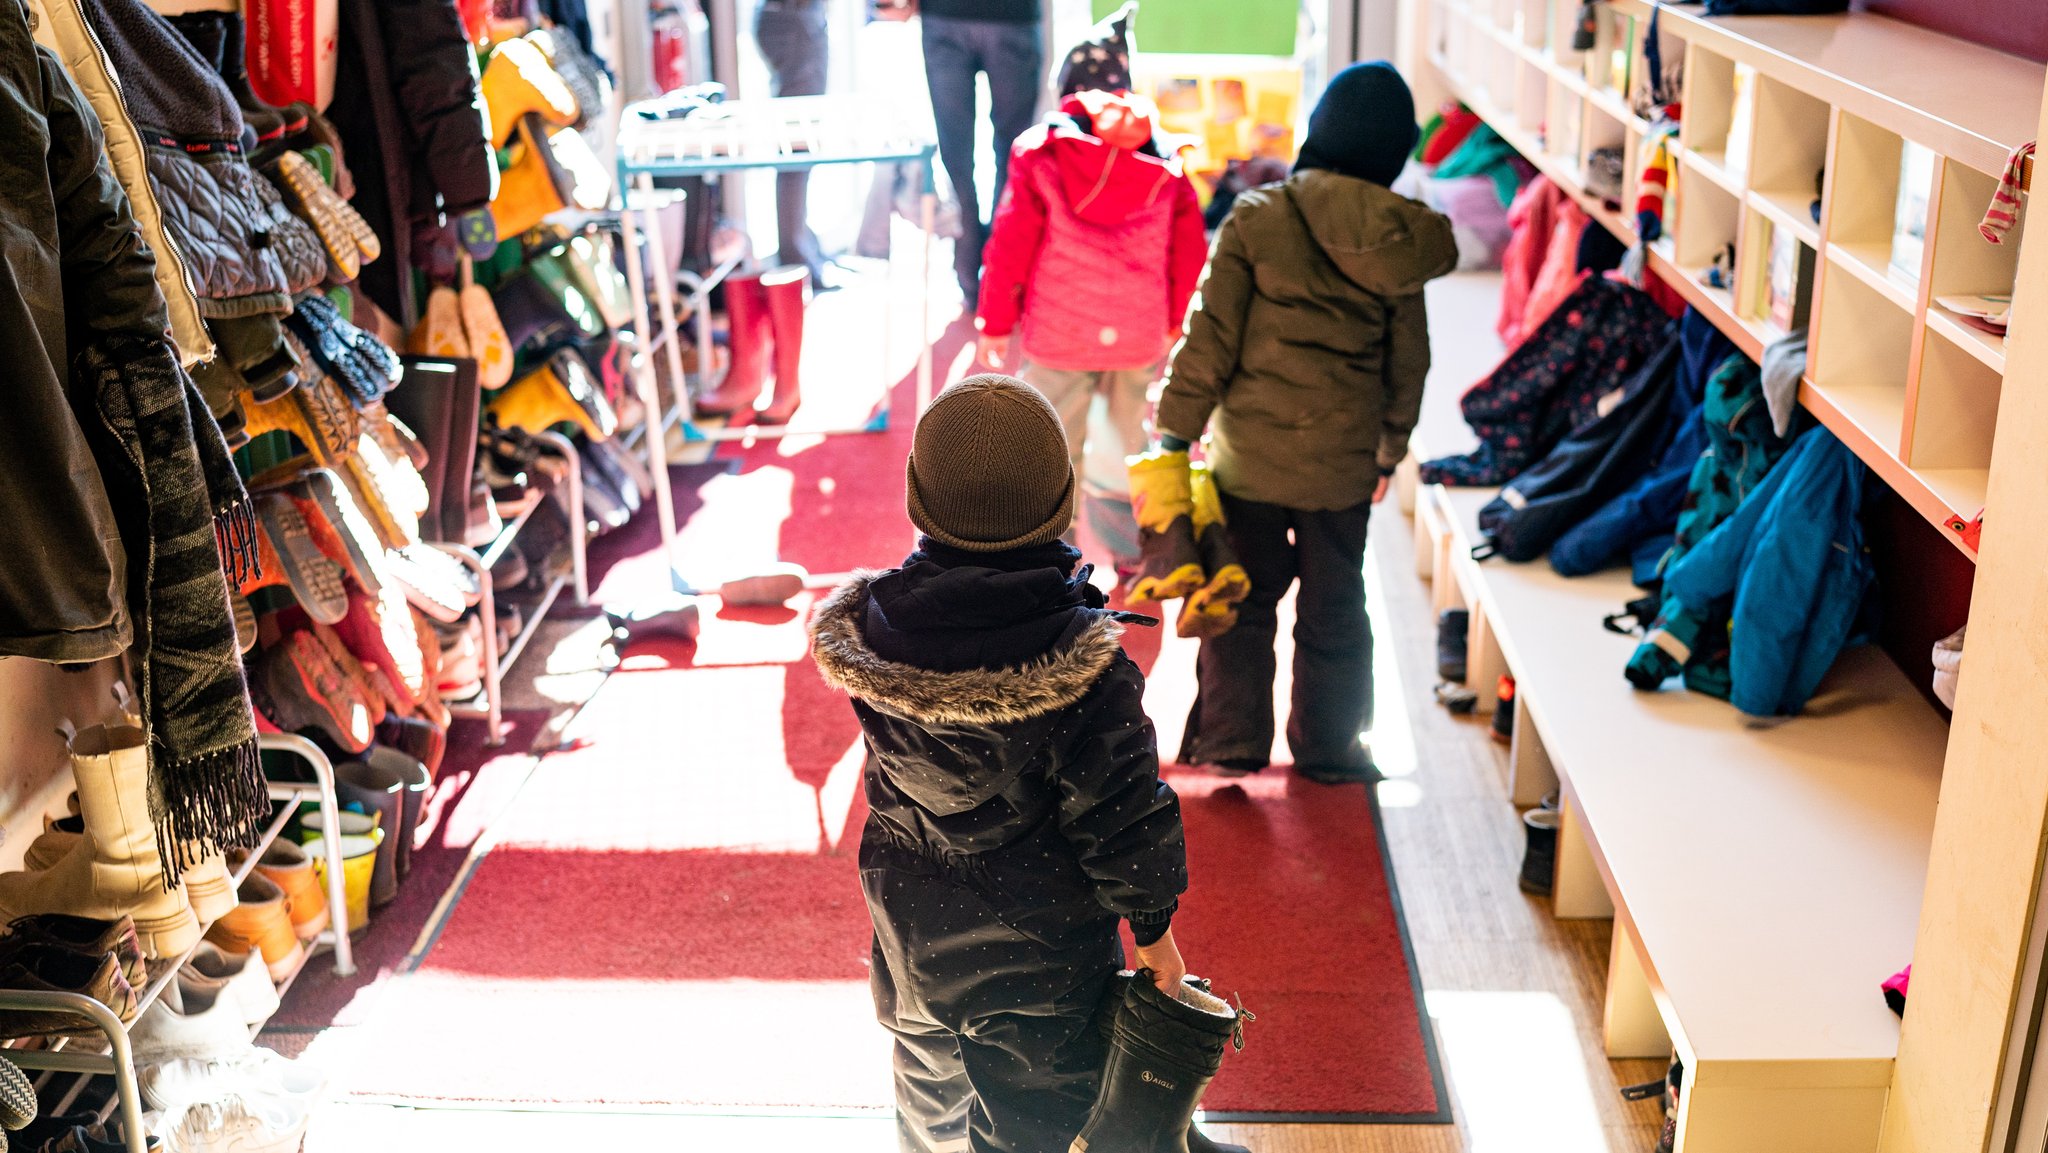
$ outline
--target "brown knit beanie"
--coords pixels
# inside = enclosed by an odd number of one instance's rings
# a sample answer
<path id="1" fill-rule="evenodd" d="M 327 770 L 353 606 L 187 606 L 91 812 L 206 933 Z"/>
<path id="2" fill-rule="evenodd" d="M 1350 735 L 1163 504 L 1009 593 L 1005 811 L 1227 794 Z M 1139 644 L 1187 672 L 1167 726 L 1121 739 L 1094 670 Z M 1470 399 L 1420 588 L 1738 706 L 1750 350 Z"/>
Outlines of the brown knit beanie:
<path id="1" fill-rule="evenodd" d="M 918 421 L 907 467 L 907 506 L 910 519 L 922 533 L 943 544 L 972 552 L 994 552 L 1050 543 L 1066 533 L 1073 520 L 1076 484 L 1063 428 L 1055 410 L 1041 394 L 1020 380 L 997 373 L 970 377 L 943 390 Z"/>

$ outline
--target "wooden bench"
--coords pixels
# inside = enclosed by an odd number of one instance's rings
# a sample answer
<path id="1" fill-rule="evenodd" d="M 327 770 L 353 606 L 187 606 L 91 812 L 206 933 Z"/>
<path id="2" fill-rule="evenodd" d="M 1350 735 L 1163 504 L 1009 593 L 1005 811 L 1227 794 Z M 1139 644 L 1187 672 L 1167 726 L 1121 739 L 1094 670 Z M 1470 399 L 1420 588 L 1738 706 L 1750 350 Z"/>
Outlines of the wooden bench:
<path id="1" fill-rule="evenodd" d="M 1678 1147 L 1688 1153 L 1823 1153 L 1874 1150 L 1900 1032 L 1878 984 L 1912 958 L 1947 733 L 1945 723 L 1885 654 L 1869 646 L 1846 653 L 1802 716 L 1767 724 L 1744 717 L 1729 704 L 1672 686 L 1657 694 L 1634 691 L 1621 674 L 1635 640 L 1603 630 L 1600 619 L 1638 594 L 1624 570 L 1566 580 L 1544 563 L 1473 562 L 1477 514 L 1492 492 L 1418 485 L 1412 462 L 1403 481 L 1437 604 L 1470 609 L 1468 682 L 1490 709 L 1494 678 L 1508 671 L 1518 684 L 1509 789 L 1518 807 L 1560 789 L 1563 813 L 1554 895 L 1555 916 L 1615 919 L 1604 1023 L 1610 1057 L 1660 1057 L 1675 1050 L 1687 1068 Z M 1456 397 L 1476 376 L 1474 298 L 1485 278 L 1455 277 L 1431 301 L 1439 359 L 1417 452 L 1457 452 L 1472 441 L 1456 411 Z"/>

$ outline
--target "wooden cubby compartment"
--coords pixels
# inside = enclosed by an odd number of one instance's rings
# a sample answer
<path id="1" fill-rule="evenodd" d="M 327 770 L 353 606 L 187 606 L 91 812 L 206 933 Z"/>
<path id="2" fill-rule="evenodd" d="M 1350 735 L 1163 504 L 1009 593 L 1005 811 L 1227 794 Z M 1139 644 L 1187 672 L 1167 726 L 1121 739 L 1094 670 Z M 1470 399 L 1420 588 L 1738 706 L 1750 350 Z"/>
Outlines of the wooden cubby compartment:
<path id="1" fill-rule="evenodd" d="M 1811 350 L 1810 374 L 1825 402 L 1853 422 L 1868 440 L 1893 458 L 1899 456 L 1903 431 L 1913 332 L 1911 312 L 1861 278 L 1846 271 L 1840 250 L 1828 248 L 1819 301 L 1818 346 Z"/>
<path id="2" fill-rule="evenodd" d="M 1551 85 L 1551 104 L 1546 136 L 1546 151 L 1552 156 L 1571 156 L 1578 150 L 1585 114 L 1585 99 L 1564 82 L 1553 78 Z"/>
<path id="3" fill-rule="evenodd" d="M 2016 275 L 2018 255 L 2025 228 L 2025 209 L 2001 244 L 1990 244 L 1977 229 L 1999 181 L 1994 177 L 1950 160 L 1942 161 L 1929 237 L 1933 253 L 1927 314 L 1930 328 L 1949 338 L 1994 371 L 2002 375 L 2006 367 L 2004 336 L 1973 325 L 1938 305 L 1935 298 L 1948 295 L 2010 295 Z"/>
<path id="4" fill-rule="evenodd" d="M 1513 0 L 1515 7 L 1512 31 L 1517 41 L 1539 55 L 1547 48 L 1554 0 Z"/>
<path id="5" fill-rule="evenodd" d="M 1527 59 L 1519 63 L 1519 91 L 1516 103 L 1516 123 L 1524 131 L 1539 139 L 1544 138 L 1549 114 L 1549 98 L 1550 82 L 1547 72 Z"/>
<path id="6" fill-rule="evenodd" d="M 1791 328 L 1803 327 L 1810 322 L 1810 313 L 1818 271 L 1817 248 L 1800 232 L 1789 228 L 1752 205 L 1747 210 L 1737 262 L 1736 318 L 1766 346 L 1786 335 Z M 1770 296 L 1771 258 L 1773 245 L 1787 233 L 1798 247 L 1794 259 L 1794 299 L 1797 303 L 1789 326 L 1773 317 Z"/>
<path id="7" fill-rule="evenodd" d="M 1695 44 L 1688 46 L 1683 84 L 1683 117 L 1681 123 L 1681 144 L 1689 155 L 1720 171 L 1725 171 L 1727 139 L 1732 115 L 1734 64 L 1727 58 Z"/>
<path id="8" fill-rule="evenodd" d="M 1923 343 L 1921 367 L 1914 398 L 1911 438 L 1905 462 L 1949 508 L 1967 520 L 1982 510 L 2001 388 L 2001 375 L 1943 331 L 1931 329 Z"/>
<path id="9" fill-rule="evenodd" d="M 1733 291 L 1708 285 L 1702 276 L 1722 251 L 1737 242 L 1741 208 L 1738 197 L 1681 160 L 1677 174 L 1678 194 L 1674 202 L 1667 200 L 1665 230 L 1673 235 L 1671 258 L 1683 274 L 1732 315 Z M 1737 282 L 1745 272 L 1739 260 L 1733 272 Z"/>
<path id="10" fill-rule="evenodd" d="M 1790 227 L 1808 246 L 1819 246 L 1819 227 L 1810 210 L 1820 195 L 1821 177 L 1826 164 L 1830 116 L 1829 105 L 1765 74 L 1758 77 L 1755 95 L 1754 146 L 1750 164 L 1751 199 L 1771 214 L 1779 227 Z"/>
<path id="11" fill-rule="evenodd" d="M 1826 240 L 1830 257 L 1861 279 L 1866 286 L 1890 298 L 1895 304 L 1911 310 L 1918 286 L 1895 275 L 1890 267 L 1903 141 L 1899 135 L 1844 111 L 1837 115 L 1833 136 L 1833 152 L 1827 167 Z"/>
<path id="12" fill-rule="evenodd" d="M 1577 151 L 1577 170 L 1580 174 L 1582 186 L 1591 191 L 1593 187 L 1591 157 L 1593 152 L 1606 147 L 1622 151 L 1624 168 L 1621 195 L 1626 195 L 1628 176 L 1626 170 L 1628 133 L 1623 123 L 1602 107 L 1589 104 L 1584 124 L 1582 141 Z"/>
<path id="13" fill-rule="evenodd" d="M 1604 5 L 1598 9 L 1598 24 L 1594 50 L 1583 55 L 1583 74 L 1588 85 L 1593 91 L 1612 93 L 1626 98 L 1636 36 L 1636 23 L 1633 17 Z"/>

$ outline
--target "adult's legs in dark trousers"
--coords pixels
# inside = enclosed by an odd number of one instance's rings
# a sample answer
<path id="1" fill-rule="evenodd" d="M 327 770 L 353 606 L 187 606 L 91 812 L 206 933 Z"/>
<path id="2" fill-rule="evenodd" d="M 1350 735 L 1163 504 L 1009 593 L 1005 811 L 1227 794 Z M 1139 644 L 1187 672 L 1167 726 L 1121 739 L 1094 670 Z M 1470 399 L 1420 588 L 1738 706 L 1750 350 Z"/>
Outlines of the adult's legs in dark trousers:
<path id="1" fill-rule="evenodd" d="M 998 203 L 1006 180 L 1010 144 L 1033 123 L 1044 64 L 1043 40 L 1038 24 L 953 19 L 926 15 L 921 18 L 924 59 L 937 132 L 940 157 L 961 208 L 962 235 L 955 245 L 956 275 L 971 308 L 977 298 L 982 251 L 987 231 L 975 175 L 977 105 L 976 75 L 988 74 L 996 170 L 994 193 Z"/>
<path id="2" fill-rule="evenodd" d="M 774 97 L 822 95 L 826 90 L 829 51 L 828 12 L 825 0 L 763 0 L 756 20 L 756 42 L 772 73 Z M 807 222 L 808 169 L 777 174 L 778 261 L 785 264 L 802 264 L 812 270 L 814 278 L 824 264 L 818 242 Z"/>
<path id="3" fill-rule="evenodd" d="M 1277 604 L 1299 578 L 1292 698 L 1286 736 L 1296 763 L 1338 768 L 1362 768 L 1368 757 L 1359 737 L 1372 719 L 1371 633 L 1364 600 L 1363 559 L 1371 503 L 1329 512 L 1294 510 L 1222 495 L 1231 541 L 1252 582 L 1252 593 L 1239 607 L 1239 622 L 1229 633 L 1203 642 L 1198 660 L 1198 691 L 1181 753 L 1183 762 L 1268 761 L 1274 736 L 1273 685 L 1276 669 Z"/>

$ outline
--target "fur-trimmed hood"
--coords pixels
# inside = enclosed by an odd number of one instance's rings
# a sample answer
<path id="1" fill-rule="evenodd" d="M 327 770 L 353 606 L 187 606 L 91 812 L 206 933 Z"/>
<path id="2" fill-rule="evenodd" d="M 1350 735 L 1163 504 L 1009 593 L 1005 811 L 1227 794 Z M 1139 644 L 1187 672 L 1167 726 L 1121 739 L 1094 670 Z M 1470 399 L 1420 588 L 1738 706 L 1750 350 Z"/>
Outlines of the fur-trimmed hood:
<path id="1" fill-rule="evenodd" d="M 952 725 L 1009 725 L 1050 714 L 1078 703 L 1113 665 L 1121 651 L 1122 625 L 1106 610 L 1080 610 L 1066 641 L 1033 660 L 1003 668 L 936 671 L 881 657 L 865 640 L 861 626 L 878 572 L 858 572 L 817 607 L 811 623 L 812 655 L 827 683 L 866 703 L 920 723 Z"/>

